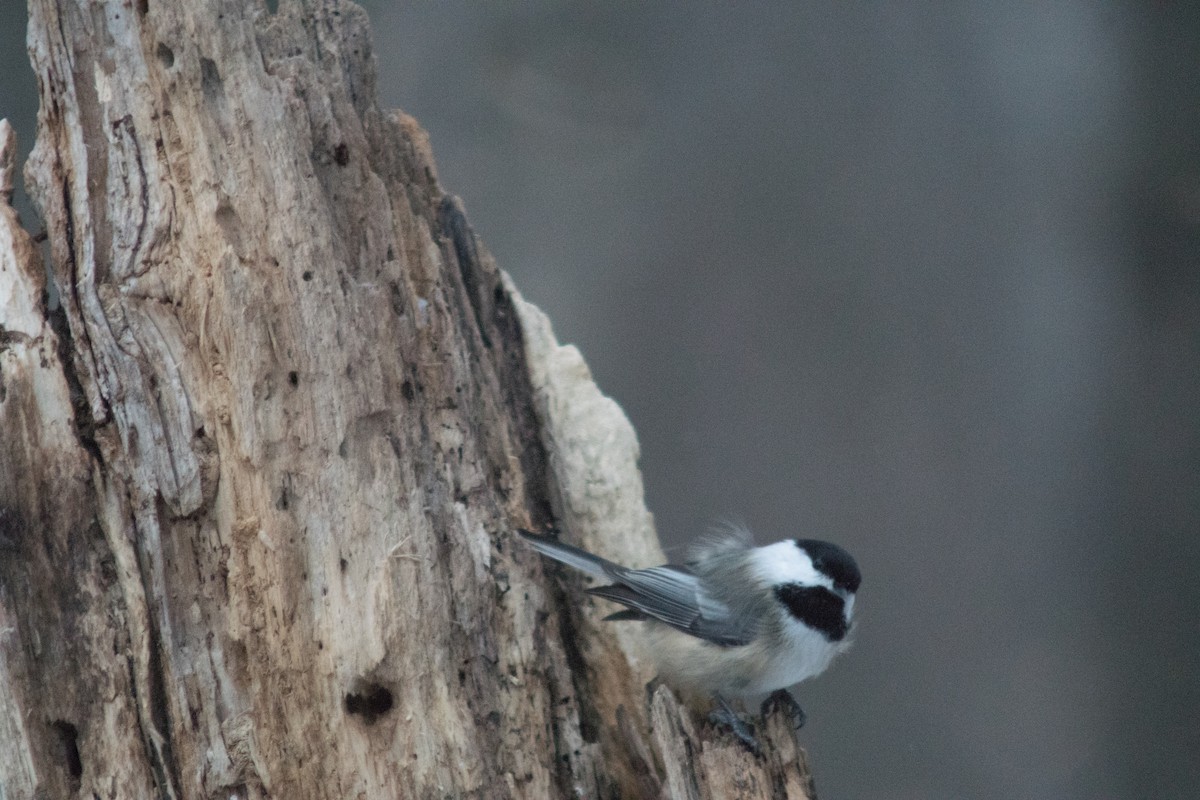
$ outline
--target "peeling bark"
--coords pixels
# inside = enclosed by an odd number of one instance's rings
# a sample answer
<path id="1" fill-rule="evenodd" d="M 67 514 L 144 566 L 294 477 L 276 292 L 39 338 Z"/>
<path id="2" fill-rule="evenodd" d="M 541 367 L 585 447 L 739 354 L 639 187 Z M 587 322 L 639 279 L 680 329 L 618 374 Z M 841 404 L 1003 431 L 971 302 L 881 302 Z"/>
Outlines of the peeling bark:
<path id="1" fill-rule="evenodd" d="M 559 528 L 585 546 L 637 566 L 662 559 L 643 502 L 634 432 L 618 407 L 599 393 L 576 349 L 557 345 L 545 316 L 522 300 L 472 233 L 460 204 L 441 190 L 425 135 L 411 118 L 378 110 L 366 17 L 342 0 L 285 1 L 276 15 L 257 3 L 205 0 L 186 3 L 31 0 L 30 52 L 41 88 L 39 132 L 26 177 L 45 221 L 62 310 L 48 310 L 40 255 L 6 200 L 0 204 L 0 797 L 137 797 L 811 797 L 805 757 L 779 719 L 768 720 L 768 754 L 757 760 L 692 716 L 666 688 L 643 689 L 652 676 L 630 625 L 604 625 L 576 581 L 546 578 L 547 567 L 512 535 L 515 527 Z M 13 135 L 0 124 L 2 188 L 11 188 Z"/>

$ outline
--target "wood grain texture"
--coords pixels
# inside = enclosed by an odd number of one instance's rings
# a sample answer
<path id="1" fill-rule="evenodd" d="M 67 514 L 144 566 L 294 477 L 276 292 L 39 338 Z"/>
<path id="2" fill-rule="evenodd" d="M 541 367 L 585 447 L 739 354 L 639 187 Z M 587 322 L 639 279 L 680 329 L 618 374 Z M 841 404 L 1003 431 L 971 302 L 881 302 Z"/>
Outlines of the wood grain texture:
<path id="1" fill-rule="evenodd" d="M 31 0 L 30 50 L 42 97 L 38 137 L 26 175 L 45 222 L 61 311 L 47 308 L 40 255 L 5 201 L 0 215 L 0 797 L 223 798 L 465 797 L 808 796 L 807 767 L 788 730 L 757 760 L 693 717 L 665 688 L 643 691 L 652 673 L 632 626 L 605 625 L 578 580 L 552 570 L 513 536 L 515 527 L 552 528 L 616 560 L 642 566 L 662 559 L 642 497 L 636 438 L 620 409 L 597 390 L 577 350 L 557 344 L 547 319 L 521 299 L 472 233 L 459 202 L 440 189 L 426 136 L 411 118 L 378 110 L 366 16 L 342 0 L 284 1 L 273 15 L 264 4 L 220 0 L 107 2 Z M 12 179 L 12 133 L 0 130 L 4 181 Z"/>

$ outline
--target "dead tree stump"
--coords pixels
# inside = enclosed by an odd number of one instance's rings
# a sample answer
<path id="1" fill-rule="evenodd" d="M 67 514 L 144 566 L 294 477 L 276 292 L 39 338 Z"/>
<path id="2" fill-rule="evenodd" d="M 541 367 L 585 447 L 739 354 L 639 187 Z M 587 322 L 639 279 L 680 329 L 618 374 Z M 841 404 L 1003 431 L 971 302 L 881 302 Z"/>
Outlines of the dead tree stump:
<path id="1" fill-rule="evenodd" d="M 646 696 L 649 671 L 631 638 L 637 626 L 604 626 L 575 581 L 561 581 L 512 535 L 515 527 L 560 527 L 584 545 L 628 564 L 649 565 L 661 558 L 642 498 L 635 437 L 620 409 L 598 392 L 576 350 L 558 346 L 543 315 L 522 301 L 472 233 L 458 201 L 441 191 L 425 135 L 411 118 L 378 109 L 368 26 L 362 9 L 341 0 L 285 0 L 274 14 L 263 3 L 226 0 L 31 0 L 30 50 L 41 91 L 38 138 L 26 175 L 44 221 L 61 309 L 48 305 L 40 254 L 5 199 L 0 208 L 0 798 L 804 797 L 812 793 L 803 754 L 778 719 L 769 723 L 767 756 L 755 760 L 659 688 Z M 10 190 L 14 165 L 12 131 L 2 126 L 2 186 Z"/>

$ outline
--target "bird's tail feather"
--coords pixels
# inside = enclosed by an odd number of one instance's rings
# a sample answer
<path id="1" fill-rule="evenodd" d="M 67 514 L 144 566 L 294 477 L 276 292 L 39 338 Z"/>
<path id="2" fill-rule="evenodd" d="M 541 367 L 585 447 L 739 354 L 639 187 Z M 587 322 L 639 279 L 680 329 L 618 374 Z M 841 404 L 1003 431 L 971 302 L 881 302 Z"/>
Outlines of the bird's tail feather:
<path id="1" fill-rule="evenodd" d="M 521 528 L 518 533 L 540 553 L 602 580 L 611 580 L 613 576 L 607 571 L 616 565 L 600 557 L 573 546 Z"/>

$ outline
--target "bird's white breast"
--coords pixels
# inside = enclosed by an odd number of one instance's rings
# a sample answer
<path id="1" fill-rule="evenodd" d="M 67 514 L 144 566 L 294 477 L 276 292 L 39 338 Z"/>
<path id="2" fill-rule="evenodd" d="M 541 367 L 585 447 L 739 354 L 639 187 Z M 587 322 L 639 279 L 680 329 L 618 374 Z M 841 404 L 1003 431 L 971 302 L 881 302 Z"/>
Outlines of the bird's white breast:
<path id="1" fill-rule="evenodd" d="M 782 622 L 782 646 L 776 656 L 770 659 L 763 670 L 759 691 L 768 692 L 787 687 L 818 675 L 827 669 L 834 657 L 848 646 L 847 641 L 831 642 L 821 633 L 789 617 Z"/>

